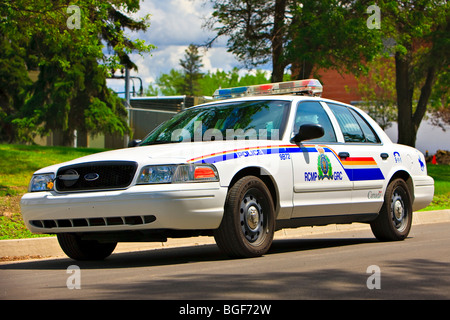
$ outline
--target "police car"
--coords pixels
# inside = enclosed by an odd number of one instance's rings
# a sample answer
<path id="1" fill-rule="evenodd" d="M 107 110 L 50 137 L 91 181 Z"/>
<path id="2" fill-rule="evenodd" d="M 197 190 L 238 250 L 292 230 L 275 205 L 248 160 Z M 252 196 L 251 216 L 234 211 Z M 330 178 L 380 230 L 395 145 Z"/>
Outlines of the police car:
<path id="1" fill-rule="evenodd" d="M 427 174 L 424 155 L 416 149 L 394 143 L 367 114 L 355 107 L 321 97 L 322 85 L 314 79 L 217 90 L 214 95 L 216 101 L 186 109 L 158 127 L 134 147 L 100 153 L 44 168 L 34 173 L 28 191 L 21 200 L 22 215 L 27 226 L 34 233 L 56 234 L 62 249 L 69 257 L 80 260 L 103 259 L 110 255 L 119 241 L 166 241 L 169 237 L 214 236 L 217 244 L 226 254 L 235 257 L 251 257 L 264 255 L 270 247 L 276 230 L 306 226 L 360 222 L 369 223 L 376 238 L 383 241 L 404 240 L 410 231 L 413 211 L 426 207 L 433 199 L 434 181 Z"/>

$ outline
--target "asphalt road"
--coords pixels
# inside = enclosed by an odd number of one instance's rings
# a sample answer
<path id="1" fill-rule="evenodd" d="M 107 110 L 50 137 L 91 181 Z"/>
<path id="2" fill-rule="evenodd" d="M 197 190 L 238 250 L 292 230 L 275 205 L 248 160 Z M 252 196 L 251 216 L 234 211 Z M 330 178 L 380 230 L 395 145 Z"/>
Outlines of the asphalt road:
<path id="1" fill-rule="evenodd" d="M 344 299 L 450 299 L 450 222 L 413 226 L 409 239 L 401 242 L 377 242 L 369 230 L 332 233 L 309 238 L 276 240 L 270 252 L 263 257 L 250 259 L 229 259 L 221 253 L 215 245 L 208 245 L 185 248 L 162 249 L 128 253 L 114 254 L 102 262 L 77 262 L 66 258 L 60 259 L 13 262 L 0 264 L 0 299 L 102 299 L 166 299 L 170 300 L 187 299 L 255 300 Z"/>

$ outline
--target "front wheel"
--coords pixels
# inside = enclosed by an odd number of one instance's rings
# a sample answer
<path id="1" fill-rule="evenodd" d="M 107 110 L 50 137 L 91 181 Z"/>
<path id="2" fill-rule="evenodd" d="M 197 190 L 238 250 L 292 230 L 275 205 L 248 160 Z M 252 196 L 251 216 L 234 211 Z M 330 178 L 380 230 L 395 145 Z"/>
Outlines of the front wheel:
<path id="1" fill-rule="evenodd" d="M 274 233 L 275 219 L 275 215 L 273 201 L 269 190 L 262 180 L 254 176 L 248 176 L 239 180 L 230 188 L 225 205 L 224 215 L 221 224 L 214 234 L 215 240 L 220 249 L 228 255 L 232 257 L 254 257 L 263 255 L 268 251 L 272 243 Z"/>
<path id="2" fill-rule="evenodd" d="M 382 241 L 391 241 L 404 240 L 408 235 L 410 231 L 412 223 L 412 202 L 409 190 L 404 180 L 400 179 L 395 179 L 387 187 L 383 205 L 377 218 L 371 222 L 371 228 L 376 238 Z"/>
<path id="3" fill-rule="evenodd" d="M 57 238 L 61 248 L 67 256 L 75 260 L 102 260 L 111 255 L 115 248 L 117 244 L 116 242 L 112 243 L 101 243 L 97 241 L 93 240 L 83 240 L 76 234 L 63 233 L 61 234 L 57 234 Z"/>

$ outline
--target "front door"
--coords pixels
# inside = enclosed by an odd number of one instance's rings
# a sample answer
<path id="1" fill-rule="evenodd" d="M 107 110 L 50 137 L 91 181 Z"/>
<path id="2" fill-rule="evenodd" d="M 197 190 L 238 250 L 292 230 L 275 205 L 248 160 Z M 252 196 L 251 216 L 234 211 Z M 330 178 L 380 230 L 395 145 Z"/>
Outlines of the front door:
<path id="1" fill-rule="evenodd" d="M 294 148 L 296 152 L 291 152 L 294 176 L 293 204 L 294 206 L 292 218 L 318 217 L 349 214 L 351 209 L 351 197 L 353 184 L 339 160 L 339 153 L 345 151 L 343 143 L 338 143 L 335 131 L 328 115 L 321 103 L 314 101 L 303 101 L 298 104 L 296 114 L 293 133 L 297 133 L 301 125 L 310 123 L 319 124 L 324 128 L 325 134 L 320 138 L 303 142 Z"/>

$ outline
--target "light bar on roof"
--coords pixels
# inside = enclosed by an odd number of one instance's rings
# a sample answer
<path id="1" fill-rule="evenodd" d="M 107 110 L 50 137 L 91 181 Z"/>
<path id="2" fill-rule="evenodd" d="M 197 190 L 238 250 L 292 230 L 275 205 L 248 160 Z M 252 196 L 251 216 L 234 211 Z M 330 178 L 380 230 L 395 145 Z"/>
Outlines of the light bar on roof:
<path id="1" fill-rule="evenodd" d="M 213 95 L 214 99 L 225 99 L 242 97 L 247 96 L 273 95 L 280 94 L 298 94 L 314 96 L 321 96 L 323 87 L 318 79 L 306 79 L 304 80 L 300 80 L 274 83 L 257 85 L 238 87 L 221 89 L 217 89 Z"/>

